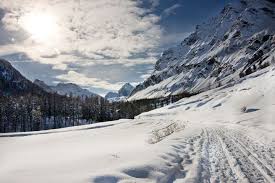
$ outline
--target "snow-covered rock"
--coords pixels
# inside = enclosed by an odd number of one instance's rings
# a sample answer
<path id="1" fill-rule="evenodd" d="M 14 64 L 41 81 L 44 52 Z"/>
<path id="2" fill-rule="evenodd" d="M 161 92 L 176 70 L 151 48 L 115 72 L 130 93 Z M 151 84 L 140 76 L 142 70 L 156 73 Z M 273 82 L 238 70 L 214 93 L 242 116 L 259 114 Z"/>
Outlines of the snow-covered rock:
<path id="1" fill-rule="evenodd" d="M 208 90 L 225 84 L 233 80 L 237 80 L 258 70 L 269 66 L 274 58 L 270 58 L 275 49 L 275 4 L 273 0 L 240 0 L 240 1 L 226 6 L 219 15 L 196 27 L 195 31 L 180 44 L 165 51 L 155 65 L 155 69 L 151 76 L 135 88 L 131 94 L 130 100 L 136 100 L 144 98 L 155 98 L 179 94 L 185 92 L 196 93 Z"/>

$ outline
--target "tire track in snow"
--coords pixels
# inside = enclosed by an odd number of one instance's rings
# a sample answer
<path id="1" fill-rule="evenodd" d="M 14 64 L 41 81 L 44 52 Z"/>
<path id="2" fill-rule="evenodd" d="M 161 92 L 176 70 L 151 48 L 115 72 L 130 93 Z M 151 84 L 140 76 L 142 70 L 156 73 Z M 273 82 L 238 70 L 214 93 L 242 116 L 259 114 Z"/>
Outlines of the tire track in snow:
<path id="1" fill-rule="evenodd" d="M 269 165 L 273 163 L 268 160 L 274 161 L 273 157 L 269 155 L 264 155 L 269 151 L 265 151 L 259 156 L 260 148 L 255 151 L 256 145 L 251 143 L 252 141 L 247 141 L 247 138 L 240 138 L 240 132 L 224 128 L 213 127 L 215 128 L 205 128 L 200 135 L 192 137 L 187 141 L 189 145 L 185 152 L 186 155 L 181 159 L 183 159 L 181 168 L 184 175 L 180 176 L 179 174 L 175 176 L 174 182 L 202 183 L 223 182 L 242 183 L 275 182 L 274 173 L 274 169 Z M 249 142 L 253 149 L 248 146 Z"/>
<path id="2" fill-rule="evenodd" d="M 249 181 L 250 182 L 269 182 L 271 183 L 275 181 L 273 173 L 262 162 L 254 156 L 252 154 L 247 148 L 242 145 L 241 139 L 236 139 L 232 134 L 234 133 L 220 129 L 219 129 L 217 133 L 218 133 L 224 143 L 230 154 L 236 161 L 234 166 L 239 167 L 242 172 Z"/>
<path id="3" fill-rule="evenodd" d="M 211 177 L 210 182 L 230 182 L 234 183 L 237 182 L 236 174 L 233 170 L 233 166 L 231 165 L 230 164 L 227 153 L 223 147 L 224 147 L 220 140 L 220 139 L 215 130 L 211 129 L 210 132 L 210 143 L 211 141 L 209 148 L 209 161 L 211 164 L 210 169 Z"/>
<path id="4" fill-rule="evenodd" d="M 191 153 L 192 159 L 192 164 L 188 167 L 186 177 L 181 181 L 177 180 L 173 182 L 181 182 L 196 183 L 200 182 L 201 183 L 208 183 L 210 178 L 209 169 L 208 147 L 209 146 L 208 131 L 204 130 L 203 130 L 199 136 L 192 138 L 189 140 L 189 144 L 194 148 L 190 149 L 189 154 Z M 185 167 L 184 163 L 182 167 Z"/>
<path id="5" fill-rule="evenodd" d="M 269 176 L 275 175 L 275 170 L 274 172 L 275 166 L 275 162 L 274 157 L 275 159 L 275 153 L 274 155 L 275 149 L 273 148 L 265 146 L 267 145 L 257 143 L 256 141 L 252 139 L 248 136 L 244 136 L 241 132 L 237 131 L 236 131 L 232 133 L 235 134 L 233 135 L 239 139 L 243 139 L 240 141 L 238 141 L 242 146 L 243 147 L 253 155 L 256 159 L 260 161 L 260 164 L 263 164 L 267 169 Z"/>

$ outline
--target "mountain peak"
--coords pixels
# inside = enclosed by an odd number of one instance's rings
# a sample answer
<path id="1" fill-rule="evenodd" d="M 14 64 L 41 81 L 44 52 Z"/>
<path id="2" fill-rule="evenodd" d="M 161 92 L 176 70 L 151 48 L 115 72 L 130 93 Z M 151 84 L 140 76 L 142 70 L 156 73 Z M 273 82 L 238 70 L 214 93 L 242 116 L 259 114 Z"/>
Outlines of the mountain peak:
<path id="1" fill-rule="evenodd" d="M 126 97 L 130 95 L 134 88 L 130 83 L 125 83 L 119 90 L 118 92 L 119 96 L 125 96 Z"/>
<path id="2" fill-rule="evenodd" d="M 43 90 L 36 85 L 35 85 L 30 81 L 23 76 L 22 77 L 21 73 L 14 68 L 11 63 L 6 60 L 2 59 L 0 59 L 0 94 L 3 95 L 9 95 L 23 93 L 29 93 L 33 91 L 39 93 Z"/>
<path id="3" fill-rule="evenodd" d="M 81 97 L 100 96 L 96 94 L 89 91 L 89 90 L 81 88 L 81 87 L 76 84 L 72 83 L 59 83 L 55 86 L 49 86 L 43 81 L 36 79 L 34 82 L 34 84 L 38 85 L 38 86 L 46 91 L 51 93 L 56 92 L 61 95 L 67 95 L 67 96 L 72 94 L 72 96 L 77 97 Z"/>
<path id="4" fill-rule="evenodd" d="M 47 92 L 52 93 L 54 92 L 51 87 L 47 85 L 44 81 L 37 79 L 35 79 L 33 83 L 43 89 L 43 90 Z"/>
<path id="5" fill-rule="evenodd" d="M 89 91 L 89 90 L 81 88 L 79 85 L 72 83 L 59 83 L 55 86 L 51 87 L 52 89 L 61 95 L 69 95 L 71 94 L 76 97 L 80 97 L 87 96 L 87 97 L 94 96 L 100 96 L 96 94 Z"/>

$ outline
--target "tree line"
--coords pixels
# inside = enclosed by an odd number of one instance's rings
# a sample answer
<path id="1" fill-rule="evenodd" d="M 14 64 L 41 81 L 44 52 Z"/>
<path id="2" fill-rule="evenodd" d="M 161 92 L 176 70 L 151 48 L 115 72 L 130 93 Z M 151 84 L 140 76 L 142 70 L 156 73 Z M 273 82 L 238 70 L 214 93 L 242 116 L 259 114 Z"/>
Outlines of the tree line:
<path id="1" fill-rule="evenodd" d="M 63 96 L 56 93 L 28 93 L 23 95 L 12 95 L 10 96 L 0 95 L 0 133 L 35 131 L 60 128 L 100 122 L 109 121 L 125 118 L 130 119 L 143 112 L 149 111 L 169 104 L 182 98 L 190 96 L 190 95 L 186 93 L 179 95 L 156 99 L 146 99 L 135 101 L 119 102 L 111 103 L 103 98 L 98 96 L 86 97 Z"/>

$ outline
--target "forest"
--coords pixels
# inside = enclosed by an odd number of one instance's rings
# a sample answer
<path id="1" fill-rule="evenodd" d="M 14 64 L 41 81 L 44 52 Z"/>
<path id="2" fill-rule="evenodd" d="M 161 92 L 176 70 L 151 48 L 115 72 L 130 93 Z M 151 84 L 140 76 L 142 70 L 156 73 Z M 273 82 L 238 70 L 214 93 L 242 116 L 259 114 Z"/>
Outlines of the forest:
<path id="1" fill-rule="evenodd" d="M 31 92 L 26 94 L 16 95 L 0 95 L 0 133 L 35 131 L 60 128 L 81 125 L 107 121 L 117 120 L 122 118 L 131 119 L 140 113 L 152 110 L 172 103 L 184 97 L 192 96 L 186 93 L 179 95 L 156 99 L 146 99 L 134 101 L 120 102 L 110 102 L 101 97 L 96 96 L 90 97 L 77 97 L 60 95 L 56 93 L 36 92 Z"/>

